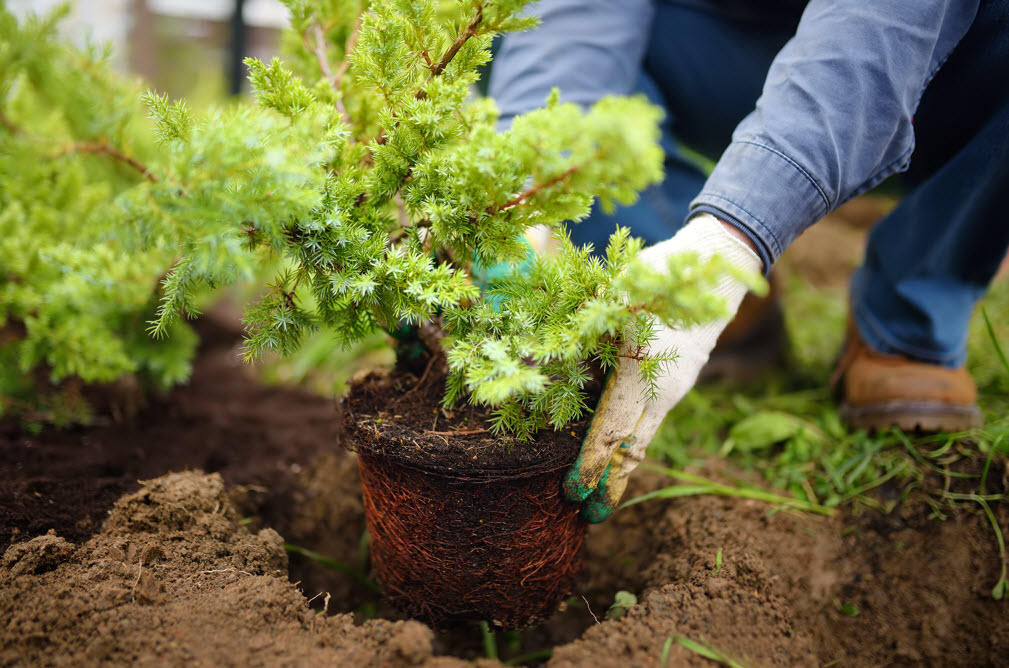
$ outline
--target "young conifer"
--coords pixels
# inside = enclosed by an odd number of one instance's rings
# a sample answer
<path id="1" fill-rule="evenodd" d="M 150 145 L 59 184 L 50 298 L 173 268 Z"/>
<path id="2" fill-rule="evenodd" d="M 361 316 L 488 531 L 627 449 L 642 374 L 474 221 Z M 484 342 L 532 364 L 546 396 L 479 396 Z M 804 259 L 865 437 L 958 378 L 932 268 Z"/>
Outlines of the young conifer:
<path id="1" fill-rule="evenodd" d="M 675 350 L 646 353 L 655 317 L 675 326 L 716 318 L 724 306 L 706 292 L 725 268 L 720 262 L 699 263 L 695 257 L 673 258 L 666 275 L 634 262 L 640 243 L 618 229 L 602 260 L 569 243 L 561 225 L 585 217 L 595 196 L 607 207 L 632 202 L 641 189 L 661 179 L 662 153 L 657 145 L 659 112 L 638 98 L 607 98 L 587 110 L 551 97 L 543 109 L 518 118 L 506 132 L 497 132 L 494 102 L 472 99 L 470 92 L 496 32 L 531 28 L 535 21 L 519 14 L 529 0 L 459 0 L 447 18 L 438 0 L 377 0 L 365 8 L 360 2 L 289 0 L 294 36 L 288 39 L 291 65 L 247 60 L 259 105 L 285 120 L 289 133 L 325 137 L 325 145 L 306 162 L 321 179 L 318 197 L 308 210 L 289 210 L 287 216 L 210 216 L 182 237 L 192 244 L 166 282 L 166 297 L 154 328 L 159 334 L 186 305 L 188 286 L 197 280 L 217 281 L 219 274 L 203 271 L 217 255 L 200 250 L 212 240 L 242 240 L 245 251 L 263 250 L 284 256 L 288 263 L 265 297 L 248 311 L 247 357 L 254 358 L 267 351 L 292 352 L 304 336 L 325 324 L 344 347 L 377 329 L 391 331 L 441 317 L 449 371 L 444 401 L 447 406 L 463 398 L 496 407 L 493 430 L 527 439 L 539 427 L 560 428 L 584 414 L 590 361 L 611 368 L 622 353 L 639 357 L 641 374 L 653 384 L 661 366 L 674 360 Z M 169 149 L 176 154 L 197 150 L 188 123 L 178 128 L 166 100 L 149 98 Z M 553 228 L 560 246 L 558 253 L 533 259 L 522 235 L 536 224 Z M 511 267 L 486 286 L 479 267 Z"/>

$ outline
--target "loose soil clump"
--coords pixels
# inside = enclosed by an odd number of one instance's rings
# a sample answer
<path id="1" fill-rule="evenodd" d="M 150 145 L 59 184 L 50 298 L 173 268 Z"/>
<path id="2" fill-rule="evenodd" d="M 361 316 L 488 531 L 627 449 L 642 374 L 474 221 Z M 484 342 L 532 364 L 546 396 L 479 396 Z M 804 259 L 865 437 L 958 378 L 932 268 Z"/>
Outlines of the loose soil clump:
<path id="1" fill-rule="evenodd" d="M 262 665 L 453 666 L 465 663 L 448 659 L 432 660 L 432 632 L 416 622 L 372 621 L 358 627 L 349 615 L 322 615 L 310 609 L 306 600 L 287 579 L 287 561 L 281 536 L 269 528 L 253 534 L 242 526 L 220 476 L 191 473 L 169 474 L 118 500 L 99 534 L 78 548 L 52 533 L 13 546 L 5 553 L 0 571 L 0 610 L 5 623 L 0 644 L 0 664 L 61 665 L 129 664 Z"/>
<path id="2" fill-rule="evenodd" d="M 204 347 L 191 385 L 150 403 L 133 421 L 84 430 L 30 434 L 9 427 L 0 446 L 0 524 L 5 551 L 0 566 L 0 664 L 79 665 L 126 663 L 294 665 L 298 664 L 451 666 L 483 655 L 480 634 L 474 627 L 442 633 L 403 619 L 359 583 L 294 553 L 285 567 L 284 541 L 317 551 L 363 574 L 369 567 L 361 542 L 365 522 L 355 457 L 342 450 L 338 413 L 331 401 L 258 384 L 241 368 L 229 343 Z M 499 635 L 503 659 L 553 648 L 552 666 L 660 665 L 664 650 L 668 665 L 711 665 L 679 641 L 694 641 L 750 666 L 885 665 L 1004 666 L 1009 652 L 1007 603 L 989 597 L 1000 570 L 995 536 L 984 515 L 964 505 L 940 522 L 926 503 L 912 499 L 886 515 L 873 509 L 847 510 L 830 519 L 779 511 L 759 502 L 712 497 L 688 497 L 638 504 L 589 529 L 585 547 L 586 569 L 565 609 L 534 630 Z M 641 601 L 619 620 L 604 619 L 619 589 L 635 592 Z M 627 494 L 640 494 L 669 484 L 670 480 L 639 470 Z M 1004 490 L 1008 474 L 1003 460 L 995 460 L 987 474 L 992 489 Z M 723 466 L 699 472 L 713 478 L 730 480 L 747 475 Z M 1009 508 L 993 503 L 996 519 L 1006 532 Z M 216 469 L 221 475 L 168 473 L 197 467 Z M 443 416 L 431 431 L 447 430 Z M 881 501 L 896 492 L 883 487 Z"/>

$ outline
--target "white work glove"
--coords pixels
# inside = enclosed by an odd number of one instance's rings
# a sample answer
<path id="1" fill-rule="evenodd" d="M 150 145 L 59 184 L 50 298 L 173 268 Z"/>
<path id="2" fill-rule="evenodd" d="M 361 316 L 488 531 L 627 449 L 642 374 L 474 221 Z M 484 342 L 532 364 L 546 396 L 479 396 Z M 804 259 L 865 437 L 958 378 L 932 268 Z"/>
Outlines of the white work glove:
<path id="1" fill-rule="evenodd" d="M 568 474 L 565 484 L 566 495 L 573 501 L 584 502 L 583 515 L 591 522 L 601 522 L 611 515 L 626 487 L 628 476 L 643 458 L 645 451 L 665 416 L 693 386 L 719 336 L 731 318 L 727 318 L 681 330 L 673 330 L 656 321 L 653 350 L 675 350 L 677 357 L 675 363 L 667 365 L 658 381 L 658 397 L 648 401 L 645 383 L 641 381 L 636 360 L 623 356 L 609 377 L 578 459 Z M 668 256 L 687 252 L 696 253 L 703 260 L 718 254 L 745 273 L 759 273 L 763 265 L 758 255 L 710 214 L 701 214 L 691 219 L 673 238 L 643 250 L 638 257 L 656 270 L 666 271 Z M 729 314 L 735 314 L 749 287 L 739 279 L 726 275 L 719 282 L 713 293 L 724 298 Z"/>

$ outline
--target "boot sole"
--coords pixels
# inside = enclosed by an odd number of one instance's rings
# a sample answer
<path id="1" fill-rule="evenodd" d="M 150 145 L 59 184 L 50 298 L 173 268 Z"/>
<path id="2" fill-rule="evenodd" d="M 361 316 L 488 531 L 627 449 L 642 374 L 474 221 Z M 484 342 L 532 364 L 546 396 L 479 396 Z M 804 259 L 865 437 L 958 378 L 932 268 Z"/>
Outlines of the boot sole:
<path id="1" fill-rule="evenodd" d="M 894 401 L 866 406 L 852 406 L 846 403 L 841 405 L 840 412 L 843 421 L 854 429 L 864 429 L 868 431 L 879 431 L 894 427 L 906 432 L 939 432 L 960 431 L 981 427 L 983 423 L 983 417 L 977 405 L 958 405 L 939 402 L 917 401 Z"/>

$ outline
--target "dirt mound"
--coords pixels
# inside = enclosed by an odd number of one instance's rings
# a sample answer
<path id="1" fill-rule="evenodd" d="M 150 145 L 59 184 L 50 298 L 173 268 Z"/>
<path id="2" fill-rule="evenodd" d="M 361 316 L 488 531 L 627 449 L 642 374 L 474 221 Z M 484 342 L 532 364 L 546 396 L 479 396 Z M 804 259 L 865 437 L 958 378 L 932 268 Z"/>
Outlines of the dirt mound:
<path id="1" fill-rule="evenodd" d="M 253 534 L 240 524 L 220 476 L 179 472 L 145 483 L 140 491 L 118 500 L 101 532 L 78 549 L 52 534 L 10 547 L 0 569 L 0 618 L 6 620 L 0 638 L 0 664 L 79 665 L 102 663 L 134 664 L 259 665 L 448 666 L 466 664 L 450 659 L 432 659 L 432 632 L 416 622 L 373 621 L 357 627 L 349 615 L 324 616 L 310 610 L 304 597 L 286 578 L 286 558 L 281 537 L 270 528 Z"/>
<path id="2" fill-rule="evenodd" d="M 640 603 L 622 619 L 605 623 L 589 629 L 581 640 L 558 649 L 549 665 L 560 668 L 591 665 L 620 667 L 660 662 L 665 653 L 667 666 L 694 663 L 711 665 L 676 641 L 682 639 L 700 643 L 731 658 L 745 657 L 747 665 L 813 666 L 818 663 L 808 637 L 794 631 L 794 613 L 783 597 L 761 593 L 726 578 L 713 578 L 700 585 L 669 585 L 647 592 Z"/>
<path id="3" fill-rule="evenodd" d="M 340 420 L 334 401 L 258 384 L 238 362 L 235 333 L 204 331 L 205 342 L 191 385 L 150 403 L 134 420 L 88 429 L 35 433 L 0 427 L 0 546 L 10 545 L 0 562 L 0 665 L 183 664 L 464 665 L 453 656 L 474 660 L 485 652 L 477 628 L 438 632 L 400 618 L 362 582 L 293 553 L 286 567 L 282 539 L 323 554 L 359 575 L 369 572 L 368 553 L 356 460 L 339 448 Z M 585 574 L 566 608 L 537 629 L 498 636 L 503 659 L 534 653 L 533 666 L 553 650 L 553 665 L 660 665 L 664 649 L 668 665 L 711 665 L 682 642 L 700 644 L 750 666 L 880 665 L 1009 666 L 1009 602 L 989 597 L 1000 567 L 994 532 L 981 512 L 966 505 L 939 521 L 925 502 L 904 503 L 888 515 L 868 509 L 827 519 L 775 510 L 762 503 L 711 497 L 688 497 L 636 504 L 589 530 Z M 636 593 L 642 601 L 619 620 L 605 622 L 605 612 L 620 589 Z M 650 491 L 671 481 L 638 470 L 628 495 Z M 1009 476 L 1003 460 L 993 461 L 988 484 L 1003 492 Z M 996 519 L 1009 534 L 1009 506 L 992 503 Z M 701 473 L 730 481 L 746 474 L 716 467 Z M 164 474 L 189 468 L 219 471 L 217 475 Z M 927 473 L 918 486 L 943 487 Z M 348 612 L 372 621 L 354 626 Z"/>
<path id="4" fill-rule="evenodd" d="M 189 468 L 221 473 L 227 484 L 252 486 L 252 499 L 263 504 L 271 498 L 292 495 L 291 482 L 319 453 L 340 449 L 341 422 L 336 401 L 285 388 L 268 388 L 256 380 L 254 370 L 242 362 L 239 348 L 241 332 L 227 318 L 205 318 L 196 323 L 202 343 L 190 383 L 164 396 L 150 398 L 146 406 L 130 420 L 91 427 L 62 430 L 46 429 L 39 433 L 0 421 L 0 549 L 55 528 L 58 534 L 76 544 L 93 535 L 117 498 L 138 488 L 138 481 Z"/>
<path id="5" fill-rule="evenodd" d="M 627 535 L 623 545 L 604 535 L 605 527 L 589 535 L 589 547 L 598 550 L 590 564 L 618 564 L 632 558 L 631 570 L 641 569 L 642 601 L 622 619 L 593 626 L 578 641 L 555 650 L 551 666 L 606 665 L 642 665 L 658 662 L 669 638 L 668 665 L 709 664 L 675 640 L 678 636 L 704 645 L 751 666 L 848 665 L 1009 666 L 1009 619 L 1006 601 L 992 601 L 990 591 L 1000 572 L 994 533 L 981 514 L 963 508 L 943 520 L 931 518 L 925 507 L 911 503 L 888 516 L 872 512 L 828 518 L 773 511 L 762 503 L 712 497 L 688 497 L 628 508 L 617 516 L 622 523 L 647 528 Z M 996 509 L 1000 526 L 1009 526 L 1009 511 L 1003 507 Z M 661 483 L 644 476 L 637 481 L 648 490 Z"/>
<path id="6" fill-rule="evenodd" d="M 943 521 L 930 519 L 922 507 L 908 506 L 900 512 L 826 518 L 775 511 L 762 503 L 715 497 L 689 497 L 635 505 L 616 514 L 612 521 L 592 528 L 587 542 L 588 570 L 580 590 L 564 610 L 539 629 L 510 637 L 518 646 L 505 657 L 554 648 L 551 666 L 661 665 L 706 665 L 698 646 L 751 666 L 876 665 L 999 666 L 1009 654 L 1009 615 L 989 594 L 1000 568 L 993 532 L 982 516 L 963 510 Z M 325 662 L 341 665 L 448 666 L 465 664 L 440 652 L 473 659 L 480 655 L 479 633 L 435 632 L 418 623 L 379 619 L 356 625 L 348 613 L 364 603 L 335 571 L 325 571 L 306 592 L 331 614 L 320 615 L 288 579 L 283 539 L 270 527 L 251 531 L 220 476 L 178 472 L 148 482 L 116 503 L 99 533 L 79 548 L 52 533 L 10 546 L 0 565 L 0 664 L 182 663 L 286 665 Z M 333 499 L 348 516 L 361 511 L 353 492 L 327 483 L 327 475 L 347 480 L 347 460 L 328 459 L 330 465 L 306 477 L 310 508 L 332 520 Z M 620 619 L 599 622 L 618 588 L 639 593 L 641 602 Z M 327 555 L 351 563 L 361 548 L 352 540 L 328 542 Z M 629 493 L 639 494 L 669 482 L 641 471 Z M 288 526 L 312 527 L 312 514 L 302 507 Z M 1009 515 L 1000 505 L 995 511 L 1003 526 Z M 310 571 L 304 564 L 291 571 L 297 578 Z"/>

